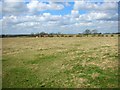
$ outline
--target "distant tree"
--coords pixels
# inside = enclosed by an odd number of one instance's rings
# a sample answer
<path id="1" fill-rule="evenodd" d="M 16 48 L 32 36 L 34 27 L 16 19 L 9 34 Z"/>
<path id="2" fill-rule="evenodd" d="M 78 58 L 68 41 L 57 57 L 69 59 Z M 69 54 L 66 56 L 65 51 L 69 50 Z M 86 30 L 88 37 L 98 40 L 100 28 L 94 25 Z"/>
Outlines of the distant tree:
<path id="1" fill-rule="evenodd" d="M 58 32 L 57 35 L 60 35 L 62 33 Z"/>
<path id="2" fill-rule="evenodd" d="M 90 32 L 93 34 L 97 34 L 99 32 L 95 29 Z"/>
<path id="3" fill-rule="evenodd" d="M 88 29 L 87 28 L 84 32 L 84 34 L 91 34 L 91 31 Z"/>
<path id="4" fill-rule="evenodd" d="M 32 34 L 29 36 L 34 37 L 35 36 L 34 33 L 30 33 Z"/>
<path id="5" fill-rule="evenodd" d="M 35 36 L 39 36 L 39 32 L 35 34 Z"/>
<path id="6" fill-rule="evenodd" d="M 81 35 L 83 33 L 78 33 L 78 35 Z"/>
<path id="7" fill-rule="evenodd" d="M 47 36 L 50 37 L 54 37 L 54 33 L 51 33 Z"/>
<path id="8" fill-rule="evenodd" d="M 38 34 L 42 35 L 46 35 L 48 34 L 44 32 L 42 32 Z"/>

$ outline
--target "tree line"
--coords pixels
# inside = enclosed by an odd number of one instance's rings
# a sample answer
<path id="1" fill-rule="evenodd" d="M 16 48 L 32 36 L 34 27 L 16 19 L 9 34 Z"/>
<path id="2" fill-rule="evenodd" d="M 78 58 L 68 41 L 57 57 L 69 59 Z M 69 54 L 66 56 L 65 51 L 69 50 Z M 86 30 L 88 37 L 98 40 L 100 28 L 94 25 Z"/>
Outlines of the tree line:
<path id="1" fill-rule="evenodd" d="M 120 33 L 100 33 L 96 30 L 94 30 L 86 29 L 83 33 L 73 34 L 63 34 L 59 32 L 57 33 L 48 33 L 44 32 L 36 33 L 27 34 L 13 35 L 7 35 L 9 34 L 5 35 L 5 34 L 0 36 L 0 37 L 4 38 L 5 37 L 37 37 L 35 38 L 40 37 L 75 37 L 73 36 L 80 37 L 85 37 L 86 35 L 86 37 L 90 36 L 95 37 L 95 36 L 100 37 L 105 37 L 103 36 L 108 37 L 109 36 L 114 37 L 115 34 L 119 34 L 117 35 L 120 36 Z"/>

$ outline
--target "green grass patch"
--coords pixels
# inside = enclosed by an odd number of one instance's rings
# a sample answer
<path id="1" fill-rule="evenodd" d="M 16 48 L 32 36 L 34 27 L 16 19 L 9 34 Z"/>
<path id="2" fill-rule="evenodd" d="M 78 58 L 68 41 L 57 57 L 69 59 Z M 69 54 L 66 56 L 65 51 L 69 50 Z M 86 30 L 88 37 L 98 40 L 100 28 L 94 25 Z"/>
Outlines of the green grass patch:
<path id="1" fill-rule="evenodd" d="M 80 38 L 74 37 L 70 38 L 65 37 L 59 38 L 61 37 L 55 37 L 51 38 L 13 38 L 4 38 L 3 41 L 3 56 L 2 60 L 3 70 L 2 76 L 3 84 L 3 88 L 51 88 L 49 87 L 56 88 L 95 88 L 93 87 L 100 88 L 114 88 L 118 87 L 118 72 L 117 63 L 118 57 L 117 46 L 117 37 L 108 38 L 104 37 L 84 37 Z"/>

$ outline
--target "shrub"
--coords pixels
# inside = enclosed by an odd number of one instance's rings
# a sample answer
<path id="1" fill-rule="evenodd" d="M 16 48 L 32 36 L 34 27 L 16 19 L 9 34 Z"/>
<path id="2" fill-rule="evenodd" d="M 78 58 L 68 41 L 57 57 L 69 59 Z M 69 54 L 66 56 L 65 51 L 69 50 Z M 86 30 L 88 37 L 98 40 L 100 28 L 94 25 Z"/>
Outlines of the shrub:
<path id="1" fill-rule="evenodd" d="M 61 37 L 64 37 L 64 35 L 61 35 Z"/>
<path id="2" fill-rule="evenodd" d="M 101 36 L 104 37 L 103 33 Z"/>
<path id="3" fill-rule="evenodd" d="M 60 37 L 58 34 L 57 37 Z"/>
<path id="4" fill-rule="evenodd" d="M 69 35 L 69 37 L 73 37 L 73 35 Z"/>
<path id="5" fill-rule="evenodd" d="M 114 37 L 113 33 L 111 36 L 112 37 Z"/>
<path id="6" fill-rule="evenodd" d="M 87 37 L 90 35 L 86 34 Z"/>
<path id="7" fill-rule="evenodd" d="M 48 35 L 48 37 L 54 37 L 54 35 Z"/>
<path id="8" fill-rule="evenodd" d="M 44 37 L 44 35 L 40 35 L 40 37 Z"/>
<path id="9" fill-rule="evenodd" d="M 105 36 L 108 37 L 108 35 Z"/>
<path id="10" fill-rule="evenodd" d="M 102 34 L 98 34 L 98 37 L 102 36 L 100 35 Z"/>
<path id="11" fill-rule="evenodd" d="M 76 37 L 82 37 L 82 35 L 76 35 Z"/>
<path id="12" fill-rule="evenodd" d="M 95 37 L 97 35 L 93 34 L 92 37 Z"/>

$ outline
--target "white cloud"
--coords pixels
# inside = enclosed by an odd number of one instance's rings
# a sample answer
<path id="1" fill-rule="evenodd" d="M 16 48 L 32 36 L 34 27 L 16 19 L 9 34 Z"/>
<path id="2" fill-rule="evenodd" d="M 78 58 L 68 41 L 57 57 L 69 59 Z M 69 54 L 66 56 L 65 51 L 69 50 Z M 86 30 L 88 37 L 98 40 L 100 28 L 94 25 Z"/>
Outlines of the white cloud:
<path id="1" fill-rule="evenodd" d="M 74 8 L 72 9 L 79 11 L 77 10 L 81 11 L 82 10 L 87 11 L 87 13 L 79 16 L 79 20 L 87 20 L 85 21 L 90 20 L 110 20 L 113 21 L 111 20 L 115 21 L 116 20 L 117 22 L 118 18 L 118 10 L 117 12 L 118 8 L 118 4 L 114 2 L 113 4 L 113 2 L 101 3 L 90 2 L 80 1 L 75 1 Z"/>
<path id="2" fill-rule="evenodd" d="M 21 2 L 14 2 L 16 3 L 6 2 L 5 4 L 4 13 L 8 15 L 2 17 L 4 18 L 0 21 L 3 21 L 3 32 L 6 33 L 21 33 L 39 32 L 43 31 L 48 32 L 63 32 L 74 33 L 83 32 L 83 30 L 88 29 L 97 29 L 101 32 L 103 32 L 109 30 L 110 32 L 117 31 L 117 20 L 118 16 L 116 8 L 116 3 L 100 3 L 98 4 L 92 3 L 78 2 L 80 1 L 75 2 L 74 8 L 73 9 L 69 14 L 65 15 L 52 15 L 50 12 L 42 13 L 39 15 L 34 13 L 46 10 L 60 10 L 64 8 L 63 4 L 61 3 L 56 3 L 50 2 L 46 3 L 40 2 L 36 0 L 32 0 L 31 2 L 26 5 L 25 3 Z M 86 10 L 87 12 L 88 13 L 79 14 L 80 10 Z M 26 14 L 24 16 L 23 14 L 26 10 Z M 31 13 L 35 15 L 28 15 Z M 29 10 L 30 13 L 29 13 L 28 12 L 28 8 Z M 24 7 L 21 7 L 22 6 Z"/>
<path id="3" fill-rule="evenodd" d="M 25 13 L 28 9 L 25 3 L 23 2 L 11 2 L 8 0 L 7 1 L 3 3 L 3 15 L 19 15 Z"/>
<path id="4" fill-rule="evenodd" d="M 79 16 L 79 11 L 77 10 L 72 10 L 71 13 L 72 16 L 76 18 L 80 17 Z"/>
<path id="5" fill-rule="evenodd" d="M 76 23 L 73 25 L 78 26 L 83 26 L 81 27 L 86 26 L 90 26 L 94 23 L 90 22 L 83 22 L 79 23 Z"/>
<path id="6" fill-rule="evenodd" d="M 53 2 L 44 3 L 37 0 L 31 0 L 29 3 L 25 4 L 27 3 L 20 1 L 22 0 L 5 0 L 5 2 L 3 4 L 3 15 L 18 15 L 31 14 L 35 14 L 40 11 L 49 10 L 60 10 L 64 8 L 64 5 L 62 4 L 57 3 Z"/>
<path id="7" fill-rule="evenodd" d="M 2 2 L 0 0 L 0 18 L 2 15 Z"/>
<path id="8" fill-rule="evenodd" d="M 96 20 L 103 20 L 107 21 L 105 20 L 110 21 L 108 20 L 113 21 L 117 21 L 118 19 L 118 14 L 116 12 L 115 14 L 102 12 L 95 11 L 97 12 L 94 11 L 92 12 L 88 12 L 90 13 L 84 14 L 79 16 L 79 20 L 91 21 Z"/>
<path id="9" fill-rule="evenodd" d="M 60 10 L 64 8 L 65 7 L 61 4 L 57 4 L 52 2 L 49 2 L 48 9 L 50 8 L 50 10 Z"/>
<path id="10" fill-rule="evenodd" d="M 39 11 L 48 10 L 60 10 L 64 8 L 65 7 L 61 4 L 57 4 L 52 2 L 46 3 L 40 2 L 37 0 L 32 0 L 31 2 L 27 4 L 27 6 L 29 9 L 31 13 L 35 13 Z"/>
<path id="11" fill-rule="evenodd" d="M 94 19 L 99 19 L 104 17 L 108 17 L 107 16 L 103 14 L 104 15 L 94 14 L 96 13 L 90 13 L 90 15 L 84 14 L 86 15 L 79 15 L 82 17 L 76 18 L 78 19 L 72 17 L 71 15 L 63 15 L 65 16 L 57 15 L 52 15 L 49 13 L 44 13 L 41 15 L 25 16 L 4 16 L 3 19 L 3 31 L 4 29 L 3 33 L 11 31 L 11 33 L 14 32 L 20 31 L 20 32 L 24 31 L 29 32 L 29 33 L 33 31 L 34 32 L 39 32 L 43 31 L 48 32 L 67 32 L 71 33 L 84 32 L 82 31 L 88 28 L 91 29 L 97 29 L 101 32 L 104 32 L 104 30 L 108 30 L 112 32 L 112 30 L 117 32 L 117 21 L 110 21 L 100 20 L 94 21 L 93 19 L 95 16 L 96 15 L 96 18 Z M 89 17 L 91 21 L 85 19 L 88 19 Z M 91 19 L 90 17 L 91 15 Z"/>
<path id="12" fill-rule="evenodd" d="M 116 10 L 117 8 L 117 3 L 113 2 L 115 3 L 112 2 L 104 3 L 97 3 L 91 2 L 79 1 L 75 1 L 74 8 L 76 10 Z"/>
<path id="13" fill-rule="evenodd" d="M 34 26 L 39 25 L 39 27 L 44 26 L 44 25 L 47 26 L 62 25 L 61 23 L 63 19 L 61 15 L 52 15 L 49 13 L 43 13 L 43 15 L 39 15 L 27 16 L 4 16 L 2 20 L 3 20 L 3 24 L 4 28 L 3 26 L 4 29 L 9 29 L 9 27 L 21 26 L 22 27 L 29 27 L 27 26 L 31 27 L 29 26 L 36 27 Z"/>
<path id="14" fill-rule="evenodd" d="M 4 0 L 4 2 L 23 2 L 25 0 Z"/>
<path id="15" fill-rule="evenodd" d="M 104 0 L 104 2 L 119 2 L 119 0 Z"/>
<path id="16" fill-rule="evenodd" d="M 66 7 L 67 6 L 72 6 L 68 3 L 70 2 L 65 2 Z"/>

